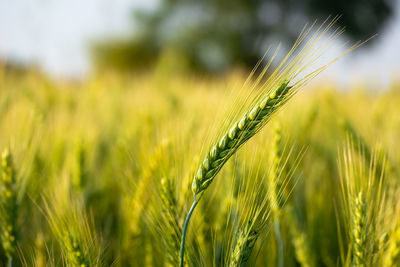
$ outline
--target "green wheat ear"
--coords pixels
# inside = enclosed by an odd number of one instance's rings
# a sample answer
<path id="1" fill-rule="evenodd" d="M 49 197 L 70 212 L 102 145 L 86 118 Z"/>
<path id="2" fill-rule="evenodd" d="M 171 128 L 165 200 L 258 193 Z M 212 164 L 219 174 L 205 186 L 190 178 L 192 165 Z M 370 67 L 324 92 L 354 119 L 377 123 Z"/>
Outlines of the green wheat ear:
<path id="1" fill-rule="evenodd" d="M 261 231 L 255 229 L 252 220 L 249 220 L 245 228 L 240 230 L 236 238 L 236 242 L 234 248 L 234 250 L 231 256 L 229 266 L 232 267 L 241 267 L 246 265 L 251 255 L 251 253 L 255 245 Z"/>
<path id="2" fill-rule="evenodd" d="M 163 239 L 164 238 L 168 244 L 166 253 L 167 254 L 168 266 L 176 266 L 178 262 L 179 258 L 179 253 L 181 229 L 178 221 L 177 204 L 176 206 L 177 201 L 175 197 L 174 190 L 171 179 L 164 177 L 161 180 L 160 196 L 161 198 L 161 207 L 163 215 L 164 224 L 166 229 Z"/>
<path id="3" fill-rule="evenodd" d="M 212 182 L 219 171 L 231 156 L 237 151 L 239 147 L 256 134 L 269 118 L 285 101 L 289 92 L 292 87 L 288 85 L 290 81 L 284 81 L 277 89 L 273 91 L 266 97 L 257 103 L 236 122 L 234 123 L 232 128 L 227 132 L 223 136 L 218 142 L 214 144 L 200 166 L 194 178 L 192 185 L 192 190 L 195 195 L 200 195 Z"/>
<path id="4" fill-rule="evenodd" d="M 367 243 L 366 229 L 367 227 L 367 208 L 365 199 L 364 195 L 361 190 L 358 195 L 355 199 L 353 214 L 353 222 L 354 226 L 353 233 L 353 257 L 354 266 L 366 266 L 366 255 L 365 251 Z"/>
<path id="5" fill-rule="evenodd" d="M 65 232 L 62 239 L 63 241 L 63 245 L 65 246 L 66 256 L 67 260 L 71 267 L 88 267 L 89 265 L 88 259 L 85 257 L 85 253 L 84 253 L 79 241 L 70 233 L 69 232 Z"/>
<path id="6" fill-rule="evenodd" d="M 0 189 L 1 193 L 0 197 L 1 201 L 1 240 L 2 246 L 7 257 L 10 267 L 16 251 L 17 218 L 18 210 L 16 188 L 16 178 L 12 156 L 7 148 L 3 153 L 1 159 L 1 185 Z"/>
<path id="7" fill-rule="evenodd" d="M 270 172 L 268 176 L 268 194 L 270 205 L 271 210 L 273 215 L 276 220 L 279 220 L 279 214 L 285 200 L 283 198 L 282 194 L 280 194 L 284 183 L 285 182 L 281 180 L 285 177 L 281 177 L 281 164 L 282 153 L 281 140 L 282 138 L 280 126 L 281 125 L 277 124 L 274 130 L 273 143 L 271 150 L 271 168 Z"/>

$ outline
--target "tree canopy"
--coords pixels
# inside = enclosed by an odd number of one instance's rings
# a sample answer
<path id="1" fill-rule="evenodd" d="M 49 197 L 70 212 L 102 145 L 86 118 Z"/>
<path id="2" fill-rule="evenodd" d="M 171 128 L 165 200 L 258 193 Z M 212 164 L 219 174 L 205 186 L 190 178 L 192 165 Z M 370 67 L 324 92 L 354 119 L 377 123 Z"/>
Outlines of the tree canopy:
<path id="1" fill-rule="evenodd" d="M 135 11 L 134 20 L 138 30 L 128 39 L 111 41 L 94 46 L 93 53 L 95 61 L 99 67 L 105 66 L 124 70 L 149 68 L 166 52 L 179 56 L 179 60 L 191 69 L 209 72 L 219 72 L 236 65 L 251 67 L 262 56 L 269 45 L 280 42 L 289 46 L 297 36 L 306 23 L 311 23 L 315 20 L 322 21 L 329 16 L 341 15 L 338 26 L 346 26 L 345 36 L 354 40 L 363 40 L 379 32 L 391 16 L 394 2 L 389 0 L 214 0 L 164 0 L 152 11 Z"/>

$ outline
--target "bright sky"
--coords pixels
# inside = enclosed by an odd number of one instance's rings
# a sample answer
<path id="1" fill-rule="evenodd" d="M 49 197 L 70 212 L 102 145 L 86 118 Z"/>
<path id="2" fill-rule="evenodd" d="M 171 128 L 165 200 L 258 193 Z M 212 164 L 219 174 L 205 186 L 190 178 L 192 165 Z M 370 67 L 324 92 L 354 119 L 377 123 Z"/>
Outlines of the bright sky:
<path id="1" fill-rule="evenodd" d="M 70 0 L 66 1 L 54 0 L 0 0 L 0 55 L 22 62 L 35 63 L 53 76 L 82 76 L 90 70 L 89 52 L 89 45 L 91 41 L 110 36 L 123 36 L 132 30 L 132 9 L 137 7 L 144 8 L 153 8 L 158 0 L 147 1 L 135 0 Z M 400 1 L 397 1 L 395 19 L 389 23 L 383 32 L 378 35 L 375 45 L 368 49 L 362 49 L 355 52 L 349 57 L 344 58 L 332 68 L 328 69 L 328 74 L 335 77 L 340 76 L 342 81 L 348 81 L 356 77 L 367 77 L 372 80 L 386 82 L 394 76 L 400 78 Z"/>
<path id="2" fill-rule="evenodd" d="M 46 71 L 53 75 L 70 76 L 81 76 L 90 69 L 89 52 L 90 41 L 109 36 L 122 36 L 129 33 L 132 29 L 132 9 L 137 7 L 142 8 L 152 7 L 150 3 L 154 5 L 155 1 L 125 0 L 69 0 L 65 1 L 57 0 L 0 0 L 0 55 L 22 62 L 36 63 Z"/>

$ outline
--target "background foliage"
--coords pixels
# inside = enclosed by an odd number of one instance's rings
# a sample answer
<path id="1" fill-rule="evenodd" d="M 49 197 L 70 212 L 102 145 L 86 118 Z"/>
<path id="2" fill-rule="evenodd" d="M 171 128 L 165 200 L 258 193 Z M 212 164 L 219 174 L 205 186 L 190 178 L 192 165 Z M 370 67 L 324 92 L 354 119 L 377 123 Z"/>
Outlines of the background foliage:
<path id="1" fill-rule="evenodd" d="M 337 25 L 346 27 L 346 37 L 357 41 L 366 39 L 380 32 L 393 13 L 394 1 L 386 0 L 374 0 L 370 1 L 356 0 L 327 1 L 313 0 L 302 0 L 298 1 L 288 0 L 238 0 L 234 1 L 224 0 L 183 1 L 179 0 L 164 0 L 153 9 L 145 11 L 136 11 L 134 17 L 134 24 L 137 31 L 128 39 L 111 40 L 95 45 L 93 51 L 93 58 L 99 68 L 115 68 L 120 70 L 145 69 L 153 65 L 158 59 L 173 54 L 176 59 L 177 63 L 174 67 L 183 66 L 191 70 L 203 71 L 212 73 L 220 72 L 238 65 L 251 68 L 264 53 L 269 46 L 280 41 L 284 44 L 292 43 L 306 23 L 315 20 L 323 21 L 329 16 L 342 15 Z"/>

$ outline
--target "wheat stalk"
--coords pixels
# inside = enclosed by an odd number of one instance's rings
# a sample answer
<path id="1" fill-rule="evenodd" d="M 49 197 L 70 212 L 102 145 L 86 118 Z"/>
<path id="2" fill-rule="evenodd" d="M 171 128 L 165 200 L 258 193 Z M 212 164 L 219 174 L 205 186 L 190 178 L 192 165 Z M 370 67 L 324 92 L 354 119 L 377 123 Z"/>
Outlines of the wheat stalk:
<path id="1" fill-rule="evenodd" d="M 200 166 L 197 173 L 194 178 L 192 185 L 192 189 L 194 196 L 194 201 L 189 211 L 184 223 L 181 245 L 180 259 L 180 266 L 183 266 L 183 260 L 186 232 L 187 227 L 191 216 L 198 203 L 198 196 L 201 197 L 203 192 L 211 183 L 216 175 L 230 157 L 236 152 L 238 148 L 253 136 L 266 124 L 273 113 L 286 102 L 291 94 L 289 92 L 292 87 L 288 85 L 288 81 L 284 81 L 283 83 L 259 103 L 256 104 L 250 111 L 245 113 L 241 119 L 226 133 L 223 136 L 218 143 L 213 146 L 201 165 Z"/>
<path id="2" fill-rule="evenodd" d="M 218 141 L 212 145 L 209 151 L 200 165 L 193 179 L 192 188 L 194 199 L 193 203 L 187 214 L 183 227 L 180 254 L 180 266 L 184 265 L 184 256 L 186 232 L 191 216 L 204 192 L 212 182 L 217 174 L 232 155 L 247 141 L 263 128 L 268 122 L 273 114 L 289 100 L 299 89 L 316 76 L 324 69 L 343 55 L 355 49 L 360 44 L 357 44 L 338 57 L 335 58 L 328 63 L 305 75 L 296 82 L 296 77 L 301 76 L 308 68 L 318 62 L 320 56 L 323 51 L 335 38 L 342 33 L 342 30 L 337 30 L 332 33 L 328 39 L 320 44 L 319 41 L 338 19 L 334 18 L 326 27 L 323 23 L 307 42 L 303 43 L 313 27 L 302 33 L 282 62 L 267 80 L 260 88 L 262 91 L 252 102 L 249 109 L 236 121 L 231 124 L 230 130 L 226 131 Z M 263 69 L 260 75 L 256 80 L 252 88 L 257 88 L 264 76 L 271 62 Z M 293 56 L 300 44 L 304 44 L 297 55 Z"/>

